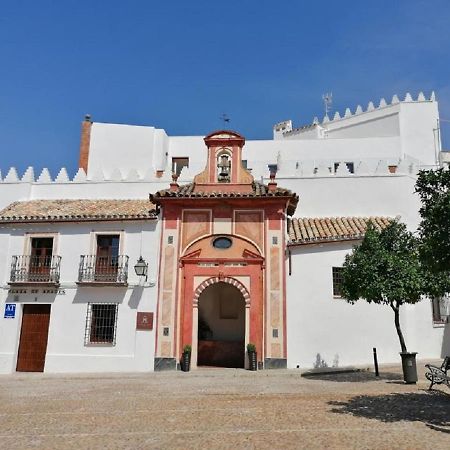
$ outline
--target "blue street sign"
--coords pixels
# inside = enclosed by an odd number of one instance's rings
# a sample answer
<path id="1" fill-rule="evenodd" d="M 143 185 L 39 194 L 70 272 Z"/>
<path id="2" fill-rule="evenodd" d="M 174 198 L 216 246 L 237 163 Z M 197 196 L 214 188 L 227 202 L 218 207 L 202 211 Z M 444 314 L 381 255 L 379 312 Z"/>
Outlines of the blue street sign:
<path id="1" fill-rule="evenodd" d="M 16 308 L 16 304 L 5 304 L 5 307 L 4 318 L 9 318 L 14 319 L 15 317 Z"/>

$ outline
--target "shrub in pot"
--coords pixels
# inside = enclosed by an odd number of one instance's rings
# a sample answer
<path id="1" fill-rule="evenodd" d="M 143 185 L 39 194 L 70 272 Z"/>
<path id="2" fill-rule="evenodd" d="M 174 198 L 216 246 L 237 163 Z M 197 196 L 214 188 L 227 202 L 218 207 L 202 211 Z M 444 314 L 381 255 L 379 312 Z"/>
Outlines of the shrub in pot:
<path id="1" fill-rule="evenodd" d="M 257 369 L 257 355 L 256 348 L 255 344 L 251 343 L 250 343 L 248 344 L 247 345 L 247 349 L 249 364 L 249 370 L 254 371 L 258 370 Z"/>
<path id="2" fill-rule="evenodd" d="M 190 371 L 191 354 L 192 346 L 188 344 L 183 347 L 183 350 L 181 362 L 181 367 L 182 371 L 186 372 Z"/>

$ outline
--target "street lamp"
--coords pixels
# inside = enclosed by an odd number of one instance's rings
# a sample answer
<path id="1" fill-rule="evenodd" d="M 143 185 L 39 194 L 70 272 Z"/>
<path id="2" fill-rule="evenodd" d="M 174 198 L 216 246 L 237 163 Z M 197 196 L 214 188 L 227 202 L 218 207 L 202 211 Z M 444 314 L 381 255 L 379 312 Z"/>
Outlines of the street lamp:
<path id="1" fill-rule="evenodd" d="M 140 256 L 137 262 L 134 267 L 136 275 L 140 277 L 146 276 L 145 277 L 145 281 L 147 281 L 148 271 L 148 263 Z"/>

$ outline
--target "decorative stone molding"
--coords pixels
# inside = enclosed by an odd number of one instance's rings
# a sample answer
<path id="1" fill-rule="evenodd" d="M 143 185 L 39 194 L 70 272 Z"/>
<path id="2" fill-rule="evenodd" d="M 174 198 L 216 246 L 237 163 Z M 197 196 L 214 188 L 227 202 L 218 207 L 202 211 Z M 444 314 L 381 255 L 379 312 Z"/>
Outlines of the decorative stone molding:
<path id="1" fill-rule="evenodd" d="M 205 289 L 210 286 L 217 283 L 222 282 L 233 285 L 235 287 L 240 291 L 244 299 L 246 306 L 250 306 L 250 295 L 246 287 L 239 281 L 234 278 L 230 277 L 223 277 L 222 279 L 218 277 L 212 277 L 202 282 L 196 289 L 194 294 L 193 303 L 193 307 L 198 307 L 198 301 L 200 296 Z"/>

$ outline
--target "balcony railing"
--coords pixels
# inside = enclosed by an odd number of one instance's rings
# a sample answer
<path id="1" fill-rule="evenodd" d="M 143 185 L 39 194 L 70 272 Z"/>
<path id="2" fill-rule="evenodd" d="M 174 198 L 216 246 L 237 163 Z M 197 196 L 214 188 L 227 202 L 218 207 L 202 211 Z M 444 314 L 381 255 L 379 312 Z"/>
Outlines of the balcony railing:
<path id="1" fill-rule="evenodd" d="M 44 256 L 22 255 L 17 255 L 12 257 L 10 280 L 10 284 L 30 284 L 34 283 L 51 284 L 59 284 L 60 278 L 60 268 L 61 256 Z"/>
<path id="2" fill-rule="evenodd" d="M 129 257 L 127 255 L 109 256 L 104 257 L 95 255 L 81 255 L 78 280 L 79 283 L 94 284 L 119 284 L 123 285 L 127 283 L 128 273 L 128 261 Z"/>

